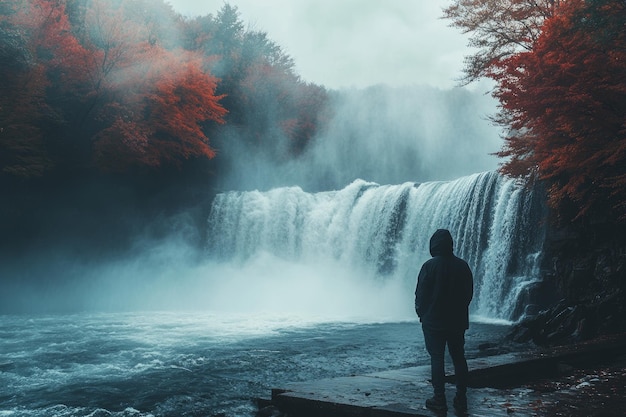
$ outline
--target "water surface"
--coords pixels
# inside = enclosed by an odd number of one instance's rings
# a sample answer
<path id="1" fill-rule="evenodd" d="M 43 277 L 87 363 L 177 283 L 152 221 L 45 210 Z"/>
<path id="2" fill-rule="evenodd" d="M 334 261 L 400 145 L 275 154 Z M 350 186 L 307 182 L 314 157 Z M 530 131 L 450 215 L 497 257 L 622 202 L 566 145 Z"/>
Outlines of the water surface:
<path id="1" fill-rule="evenodd" d="M 198 416 L 253 416 L 256 410 L 252 398 L 269 397 L 271 389 L 288 382 L 367 373 L 429 363 L 417 320 L 389 323 L 322 321 L 318 318 L 287 315 L 251 315 L 169 312 L 126 313 L 20 316 L 0 316 L 0 416 L 22 417 L 81 416 L 99 417 Z M 478 344 L 495 340 L 507 330 L 505 325 L 472 323 L 467 339 L 468 357 L 476 356 Z"/>

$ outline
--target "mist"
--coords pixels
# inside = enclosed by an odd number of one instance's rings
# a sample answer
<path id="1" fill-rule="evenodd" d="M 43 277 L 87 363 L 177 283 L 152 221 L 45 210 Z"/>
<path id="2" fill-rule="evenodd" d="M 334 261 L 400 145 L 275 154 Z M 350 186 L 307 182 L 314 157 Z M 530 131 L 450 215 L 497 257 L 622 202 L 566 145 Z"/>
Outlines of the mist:
<path id="1" fill-rule="evenodd" d="M 350 268 L 337 262 L 320 264 L 286 260 L 267 253 L 260 253 L 245 262 L 217 262 L 179 236 L 173 235 L 158 242 L 142 241 L 126 256 L 113 259 L 90 262 L 76 258 L 66 251 L 49 251 L 30 256 L 29 264 L 19 261 L 12 266 L 4 264 L 0 270 L 14 279 L 0 283 L 0 312 L 48 314 L 52 313 L 166 311 L 194 311 L 239 317 L 262 316 L 267 319 L 290 316 L 296 323 L 326 321 L 353 321 L 372 322 L 406 320 L 412 317 L 410 293 L 398 283 L 378 283 L 369 272 Z M 398 297 L 408 298 L 406 303 L 397 304 Z"/>
<path id="2" fill-rule="evenodd" d="M 218 186 L 223 190 L 265 190 L 276 187 L 297 185 L 308 191 L 322 191 L 342 188 L 357 178 L 381 184 L 398 184 L 408 181 L 421 182 L 437 180 L 450 180 L 474 173 L 498 169 L 498 159 L 493 155 L 501 146 L 500 130 L 487 119 L 496 109 L 496 103 L 491 97 L 481 92 L 460 88 L 445 90 L 427 86 L 416 86 L 400 88 L 379 85 L 364 89 L 347 89 L 330 92 L 330 118 L 302 154 L 295 158 L 285 158 L 287 142 L 267 152 L 256 152 L 237 140 L 236 135 L 223 143 L 222 153 L 229 157 L 229 169 Z"/>

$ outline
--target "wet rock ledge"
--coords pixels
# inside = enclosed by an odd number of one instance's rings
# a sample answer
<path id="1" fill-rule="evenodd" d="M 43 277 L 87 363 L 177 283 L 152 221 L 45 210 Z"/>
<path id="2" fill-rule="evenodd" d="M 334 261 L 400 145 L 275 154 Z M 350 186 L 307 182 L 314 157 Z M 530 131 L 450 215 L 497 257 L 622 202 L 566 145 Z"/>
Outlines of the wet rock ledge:
<path id="1" fill-rule="evenodd" d="M 478 358 L 469 360 L 471 388 L 468 392 L 469 416 L 597 416 L 602 415 L 613 416 L 610 411 L 622 412 L 623 408 L 613 408 L 626 401 L 626 333 L 578 344 Z M 386 417 L 433 416 L 437 415 L 424 407 L 424 402 L 432 393 L 429 366 L 418 366 L 363 375 L 287 384 L 272 390 L 271 398 L 258 400 L 258 417 Z M 449 415 L 458 415 L 451 409 L 451 400 L 454 395 L 454 374 L 448 368 L 446 391 L 450 409 Z"/>
<path id="2" fill-rule="evenodd" d="M 542 282 L 530 288 L 520 302 L 524 317 L 512 330 L 509 336 L 509 340 L 520 343 L 531 342 L 539 346 L 553 346 L 579 342 L 607 335 L 626 332 L 626 227 L 607 223 L 598 223 L 584 227 L 549 228 L 544 249 L 542 269 Z"/>

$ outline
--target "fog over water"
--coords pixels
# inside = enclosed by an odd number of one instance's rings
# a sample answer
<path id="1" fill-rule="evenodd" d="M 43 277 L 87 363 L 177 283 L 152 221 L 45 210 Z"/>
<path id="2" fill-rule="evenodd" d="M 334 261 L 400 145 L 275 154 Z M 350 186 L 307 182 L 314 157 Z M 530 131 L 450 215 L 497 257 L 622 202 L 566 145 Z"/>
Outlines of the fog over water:
<path id="1" fill-rule="evenodd" d="M 403 288 L 398 285 L 385 286 L 378 282 L 364 278 L 359 271 L 337 262 L 323 265 L 286 260 L 268 253 L 259 253 L 244 263 L 217 262 L 209 259 L 198 259 L 198 251 L 182 240 L 172 237 L 159 243 L 150 241 L 149 246 L 132 253 L 127 258 L 94 264 L 72 261 L 69 253 L 59 253 L 55 256 L 33 256 L 32 266 L 13 269 L 15 286 L 4 284 L 3 310 L 38 313 L 89 311 L 204 311 L 228 315 L 243 321 L 254 317 L 255 326 L 263 325 L 262 317 L 289 316 L 297 323 L 336 321 L 348 320 L 362 322 L 397 321 L 411 318 L 410 309 L 396 303 L 397 297 L 402 295 Z M 24 285 L 24 280 L 19 279 L 20 272 L 39 274 L 47 279 Z"/>

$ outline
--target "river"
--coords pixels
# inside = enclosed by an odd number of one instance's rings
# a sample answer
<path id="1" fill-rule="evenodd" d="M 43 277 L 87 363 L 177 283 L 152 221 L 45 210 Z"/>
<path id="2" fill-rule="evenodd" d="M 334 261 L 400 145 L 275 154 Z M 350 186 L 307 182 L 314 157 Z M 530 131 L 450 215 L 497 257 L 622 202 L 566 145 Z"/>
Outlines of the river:
<path id="1" fill-rule="evenodd" d="M 0 315 L 0 417 L 67 417 L 71 416 L 98 417 L 163 417 L 200 416 L 247 417 L 256 414 L 255 397 L 269 397 L 271 389 L 289 382 L 366 373 L 426 364 L 428 359 L 417 319 L 391 322 L 359 321 L 328 321 L 308 315 L 246 313 L 164 312 L 88 313 L 64 315 Z M 478 355 L 478 344 L 495 341 L 507 331 L 508 325 L 472 322 L 467 338 L 467 357 Z"/>

